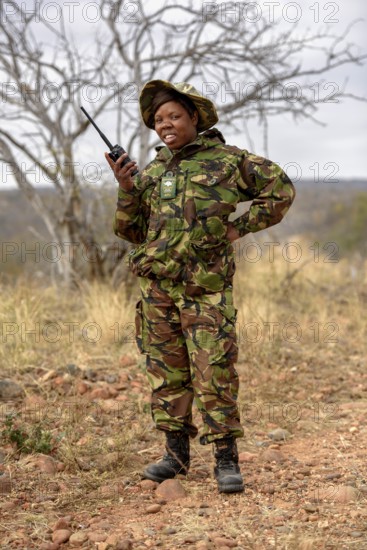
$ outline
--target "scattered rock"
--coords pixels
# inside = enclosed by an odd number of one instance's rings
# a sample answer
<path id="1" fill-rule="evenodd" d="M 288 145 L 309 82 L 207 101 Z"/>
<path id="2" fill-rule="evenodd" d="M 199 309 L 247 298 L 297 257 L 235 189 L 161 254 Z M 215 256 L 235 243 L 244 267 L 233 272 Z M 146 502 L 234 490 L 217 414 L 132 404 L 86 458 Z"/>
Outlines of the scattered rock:
<path id="1" fill-rule="evenodd" d="M 79 380 L 76 386 L 76 391 L 79 395 L 83 395 L 90 389 L 90 385 L 86 382 L 82 380 Z"/>
<path id="2" fill-rule="evenodd" d="M 269 438 L 275 441 L 284 441 L 290 438 L 291 435 L 289 431 L 285 429 L 280 428 L 276 428 L 267 434 Z"/>
<path id="3" fill-rule="evenodd" d="M 152 491 L 158 487 L 158 483 L 152 480 L 145 479 L 140 482 L 140 486 L 143 490 L 147 490 Z"/>
<path id="4" fill-rule="evenodd" d="M 227 547 L 229 548 L 233 548 L 237 546 L 237 542 L 234 541 L 230 539 L 228 539 L 224 537 L 215 537 L 213 540 L 214 543 L 216 547 L 221 548 Z"/>
<path id="5" fill-rule="evenodd" d="M 100 472 L 104 472 L 104 471 L 113 469 L 120 461 L 120 456 L 119 454 L 116 450 L 115 452 L 107 453 L 103 455 L 96 460 L 96 464 L 97 468 Z"/>
<path id="6" fill-rule="evenodd" d="M 175 479 L 167 479 L 160 484 L 156 490 L 156 495 L 167 500 L 167 501 L 171 501 L 187 497 L 186 496 L 186 492 L 179 480 Z"/>
<path id="7" fill-rule="evenodd" d="M 94 543 L 101 542 L 105 542 L 108 536 L 106 533 L 99 531 L 93 531 L 88 533 L 88 539 L 92 542 L 96 542 Z"/>
<path id="8" fill-rule="evenodd" d="M 359 491 L 354 487 L 345 485 L 346 486 L 342 486 L 332 485 L 328 487 L 323 487 L 315 489 L 312 496 L 310 500 L 314 502 L 328 501 L 337 502 L 341 504 L 347 504 L 354 501 L 358 500 L 359 495 Z"/>
<path id="9" fill-rule="evenodd" d="M 3 476 L 1 476 L 0 479 L 0 495 L 3 495 L 11 493 L 13 489 L 13 484 L 10 478 Z"/>
<path id="10" fill-rule="evenodd" d="M 129 539 L 122 539 L 115 544 L 115 550 L 132 550 L 133 548 L 133 544 L 131 540 Z"/>
<path id="11" fill-rule="evenodd" d="M 116 374 L 108 374 L 104 376 L 104 380 L 109 384 L 114 384 L 118 382 L 119 380 L 119 376 Z"/>
<path id="12" fill-rule="evenodd" d="M 65 518 L 59 518 L 56 522 L 52 528 L 52 531 L 55 531 L 63 529 L 68 529 L 70 526 L 70 520 Z"/>
<path id="13" fill-rule="evenodd" d="M 357 489 L 351 486 L 345 485 L 347 486 L 340 486 L 338 487 L 336 492 L 335 493 L 335 501 L 336 501 L 342 504 L 346 504 L 350 502 L 353 502 L 358 500 L 359 492 Z"/>
<path id="14" fill-rule="evenodd" d="M 136 364 L 136 361 L 132 356 L 128 355 L 124 355 L 126 356 L 122 356 L 119 361 L 119 366 L 122 368 L 131 366 Z"/>
<path id="15" fill-rule="evenodd" d="M 98 376 L 97 372 L 89 368 L 85 370 L 84 369 L 82 377 L 92 382 L 96 381 L 98 377 Z"/>
<path id="16" fill-rule="evenodd" d="M 59 543 L 55 542 L 45 542 L 40 545 L 40 550 L 59 550 L 60 546 Z"/>
<path id="17" fill-rule="evenodd" d="M 277 527 L 277 532 L 282 533 L 289 533 L 291 531 L 291 527 L 286 525 L 282 525 L 282 526 Z"/>
<path id="18" fill-rule="evenodd" d="M 57 461 L 50 456 L 42 454 L 37 454 L 26 458 L 24 464 L 26 470 L 38 470 L 43 473 L 47 474 L 52 475 L 56 474 L 58 470 L 58 465 Z"/>
<path id="19" fill-rule="evenodd" d="M 169 526 L 170 527 L 165 527 L 162 532 L 163 532 L 163 534 L 169 535 L 176 534 L 177 532 L 177 528 Z"/>
<path id="20" fill-rule="evenodd" d="M 183 542 L 186 543 L 193 543 L 197 542 L 200 538 L 200 536 L 194 535 L 187 535 L 186 537 L 185 535 Z"/>
<path id="21" fill-rule="evenodd" d="M 73 533 L 70 537 L 69 542 L 70 546 L 74 547 L 78 547 L 83 545 L 88 539 L 87 535 L 83 531 L 79 531 L 75 533 Z"/>
<path id="22" fill-rule="evenodd" d="M 66 367 L 66 373 L 72 376 L 76 376 L 80 375 L 82 371 L 81 370 L 77 365 L 73 364 L 68 364 Z"/>
<path id="23" fill-rule="evenodd" d="M 109 389 L 106 387 L 99 387 L 101 388 L 96 388 L 93 390 L 91 392 L 89 396 L 91 400 L 98 399 L 107 399 L 111 397 Z"/>
<path id="24" fill-rule="evenodd" d="M 241 463 L 252 462 L 256 460 L 257 456 L 256 454 L 248 452 L 242 452 L 240 453 L 239 454 L 239 463 Z"/>
<path id="25" fill-rule="evenodd" d="M 316 513 L 318 511 L 318 507 L 315 505 L 310 503 L 306 503 L 303 507 L 303 509 L 307 512 L 312 513 Z"/>
<path id="26" fill-rule="evenodd" d="M 52 540 L 53 542 L 58 544 L 62 544 L 68 541 L 71 535 L 72 534 L 70 530 L 66 529 L 61 529 L 54 531 L 52 535 Z"/>
<path id="27" fill-rule="evenodd" d="M 17 506 L 17 502 L 13 500 L 14 501 L 8 501 L 4 502 L 1 506 L 1 509 L 4 511 L 12 510 L 16 508 Z M 1 485 L 0 487 L 0 496 L 1 494 Z"/>
<path id="28" fill-rule="evenodd" d="M 363 536 L 364 534 L 363 532 L 357 531 L 352 531 L 351 533 L 351 537 L 355 538 L 359 538 Z"/>
<path id="29" fill-rule="evenodd" d="M 149 514 L 153 514 L 159 512 L 161 509 L 161 505 L 157 504 L 152 504 L 148 506 L 147 506 L 145 511 Z"/>
<path id="30" fill-rule="evenodd" d="M 4 379 L 0 380 L 0 398 L 7 399 L 15 398 L 20 397 L 24 395 L 24 391 L 22 387 L 17 383 L 13 381 L 10 379 Z"/>
<path id="31" fill-rule="evenodd" d="M 333 472 L 335 473 L 330 473 L 326 475 L 325 476 L 325 480 L 330 480 L 337 479 L 341 478 L 341 474 L 339 473 Z"/>
<path id="32" fill-rule="evenodd" d="M 281 463 L 285 461 L 285 458 L 281 451 L 274 449 L 267 449 L 262 453 L 261 458 L 266 462 L 273 462 Z"/>

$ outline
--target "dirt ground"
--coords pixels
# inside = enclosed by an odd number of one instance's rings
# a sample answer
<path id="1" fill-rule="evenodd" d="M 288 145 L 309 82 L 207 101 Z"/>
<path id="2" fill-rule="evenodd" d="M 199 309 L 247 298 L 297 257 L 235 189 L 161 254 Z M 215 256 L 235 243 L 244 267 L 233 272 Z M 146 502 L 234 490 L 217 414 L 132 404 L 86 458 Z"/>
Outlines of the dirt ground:
<path id="1" fill-rule="evenodd" d="M 106 360 L 99 369 L 81 369 L 72 364 L 62 369 L 26 370 L 12 379 L 26 391 L 21 397 L 2 401 L 2 421 L 17 411 L 12 429 L 25 429 L 36 424 L 49 429 L 58 442 L 50 453 L 21 453 L 3 437 L 0 454 L 2 474 L 0 478 L 1 500 L 0 549 L 61 549 L 75 548 L 122 549 L 268 549 L 363 549 L 367 548 L 367 487 L 365 469 L 367 394 L 367 376 L 364 356 L 339 344 L 326 345 L 309 354 L 295 345 L 282 350 L 275 366 L 270 360 L 259 368 L 254 364 L 238 363 L 241 380 L 241 413 L 246 435 L 239 442 L 240 462 L 246 485 L 245 493 L 232 495 L 218 494 L 212 470 L 214 463 L 211 446 L 202 447 L 195 440 L 192 444 L 192 465 L 187 478 L 181 477 L 172 494 L 162 496 L 155 483 L 141 480 L 140 474 L 145 464 L 161 457 L 163 442 L 161 435 L 154 431 L 149 412 L 148 391 L 141 363 L 133 356 L 123 356 L 115 367 L 107 366 Z"/>

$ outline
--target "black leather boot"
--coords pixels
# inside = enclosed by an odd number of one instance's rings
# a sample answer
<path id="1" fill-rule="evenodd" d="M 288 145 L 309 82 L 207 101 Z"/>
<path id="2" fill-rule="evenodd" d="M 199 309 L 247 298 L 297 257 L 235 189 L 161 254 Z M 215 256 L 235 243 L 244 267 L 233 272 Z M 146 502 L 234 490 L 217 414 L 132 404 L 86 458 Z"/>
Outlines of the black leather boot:
<path id="1" fill-rule="evenodd" d="M 231 436 L 228 436 L 220 440 L 214 441 L 216 449 L 215 451 L 216 465 L 214 469 L 214 474 L 217 480 L 219 492 L 225 493 L 242 492 L 244 489 L 243 479 L 238 464 L 238 452 L 235 438 Z"/>
<path id="2" fill-rule="evenodd" d="M 181 431 L 173 431 L 171 432 L 166 432 L 166 453 L 161 461 L 157 463 L 148 465 L 143 474 L 143 479 L 149 479 L 154 481 L 161 482 L 167 479 L 173 478 L 178 474 L 187 474 L 190 464 L 190 449 L 189 436 Z"/>

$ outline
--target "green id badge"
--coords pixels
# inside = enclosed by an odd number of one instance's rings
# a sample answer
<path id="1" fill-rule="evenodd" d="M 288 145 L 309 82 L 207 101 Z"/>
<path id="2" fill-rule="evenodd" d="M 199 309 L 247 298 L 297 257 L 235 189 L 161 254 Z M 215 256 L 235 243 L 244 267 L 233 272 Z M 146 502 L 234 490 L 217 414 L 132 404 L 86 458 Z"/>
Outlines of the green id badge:
<path id="1" fill-rule="evenodd" d="M 164 176 L 161 180 L 160 195 L 161 199 L 172 199 L 176 197 L 176 179 L 173 177 Z"/>

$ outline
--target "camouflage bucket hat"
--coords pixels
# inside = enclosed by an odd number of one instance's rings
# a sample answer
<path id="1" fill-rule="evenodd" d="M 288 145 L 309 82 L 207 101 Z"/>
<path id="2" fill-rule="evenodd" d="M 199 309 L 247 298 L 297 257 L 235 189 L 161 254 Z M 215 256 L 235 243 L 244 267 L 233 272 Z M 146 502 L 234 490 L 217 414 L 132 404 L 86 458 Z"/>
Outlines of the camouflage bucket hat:
<path id="1" fill-rule="evenodd" d="M 200 94 L 195 87 L 188 83 L 183 82 L 179 83 L 173 83 L 162 80 L 152 80 L 145 84 L 141 92 L 139 100 L 141 114 L 144 122 L 149 129 L 154 129 L 154 115 L 152 107 L 152 100 L 157 92 L 163 90 L 173 90 L 189 98 L 194 104 L 199 114 L 199 119 L 197 129 L 199 133 L 210 128 L 218 121 L 218 117 L 215 106 L 211 101 Z"/>

